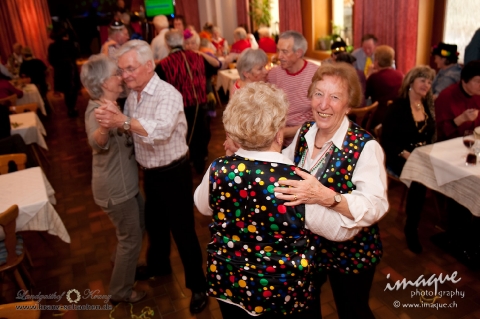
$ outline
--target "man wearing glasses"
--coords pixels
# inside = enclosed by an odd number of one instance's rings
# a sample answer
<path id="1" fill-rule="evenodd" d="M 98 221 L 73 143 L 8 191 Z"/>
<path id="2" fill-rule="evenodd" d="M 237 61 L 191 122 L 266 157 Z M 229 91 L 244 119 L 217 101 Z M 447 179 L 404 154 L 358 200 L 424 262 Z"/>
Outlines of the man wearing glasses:
<path id="1" fill-rule="evenodd" d="M 149 236 L 149 247 L 147 253 L 147 267 L 141 279 L 170 274 L 172 270 L 170 263 L 170 231 L 175 241 L 185 270 L 186 287 L 193 291 L 189 309 L 193 313 L 199 313 L 205 308 L 207 301 L 206 292 L 206 282 L 202 266 L 202 254 L 194 226 L 191 167 L 190 169 L 187 155 L 188 147 L 186 142 L 187 124 L 185 116 L 182 96 L 174 87 L 160 79 L 154 72 L 155 66 L 151 49 L 147 42 L 139 40 L 131 40 L 117 50 L 118 67 L 124 81 L 131 91 L 128 97 L 123 115 L 110 101 L 95 110 L 97 120 L 105 128 L 120 127 L 132 133 L 135 149 L 136 159 L 144 173 L 144 188 L 146 197 L 145 216 L 146 229 Z"/>

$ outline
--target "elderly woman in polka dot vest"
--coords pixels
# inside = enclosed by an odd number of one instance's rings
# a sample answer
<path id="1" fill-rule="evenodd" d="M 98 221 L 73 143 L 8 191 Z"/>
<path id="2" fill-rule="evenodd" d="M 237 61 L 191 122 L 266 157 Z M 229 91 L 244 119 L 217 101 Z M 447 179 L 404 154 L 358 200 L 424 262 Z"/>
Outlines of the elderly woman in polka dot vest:
<path id="1" fill-rule="evenodd" d="M 282 180 L 302 180 L 292 161 L 281 154 L 288 102 L 283 91 L 270 84 L 257 82 L 246 85 L 233 96 L 224 112 L 223 119 L 225 129 L 235 147 L 233 155 L 219 158 L 212 163 L 195 193 L 195 204 L 201 213 L 212 217 L 210 228 L 212 237 L 207 249 L 207 266 L 208 296 L 218 299 L 223 318 L 249 318 L 260 315 L 264 318 L 321 318 L 319 303 L 315 298 L 312 271 L 315 266 L 315 255 L 321 244 L 321 237 L 313 234 L 309 228 L 327 236 L 337 234 L 344 240 L 349 237 L 341 233 L 341 228 L 323 227 L 324 220 L 315 217 L 313 206 L 300 203 L 294 206 L 285 206 L 285 200 L 278 199 L 274 190 Z"/>
<path id="2" fill-rule="evenodd" d="M 304 124 L 298 131 L 292 144 L 283 150 L 283 154 L 309 173 L 298 170 L 297 174 L 305 180 L 278 181 L 280 185 L 289 187 L 277 187 L 274 192 L 282 192 L 276 198 L 289 201 L 285 206 L 306 204 L 307 209 L 312 206 L 318 219 L 325 218 L 325 223 L 321 226 L 340 231 L 332 236 L 326 236 L 311 226 L 312 231 L 321 234 L 320 245 L 317 249 L 315 260 L 314 285 L 318 288 L 315 295 L 320 296 L 320 287 L 329 279 L 333 293 L 339 318 L 374 318 L 368 302 L 375 269 L 382 255 L 382 246 L 377 223 L 388 210 L 386 175 L 384 164 L 384 154 L 380 145 L 369 133 L 346 118 L 350 108 L 358 106 L 362 100 L 361 86 L 355 68 L 344 63 L 321 65 L 313 77 L 308 92 L 314 118 L 314 122 Z"/>

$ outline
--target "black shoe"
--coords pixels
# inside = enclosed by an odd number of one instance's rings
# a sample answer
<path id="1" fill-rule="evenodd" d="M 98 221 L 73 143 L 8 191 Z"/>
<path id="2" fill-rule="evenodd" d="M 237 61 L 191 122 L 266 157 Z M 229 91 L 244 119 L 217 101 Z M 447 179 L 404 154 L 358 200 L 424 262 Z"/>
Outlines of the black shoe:
<path id="1" fill-rule="evenodd" d="M 204 293 L 206 292 L 192 292 L 192 295 L 190 303 L 190 312 L 193 314 L 199 313 L 203 311 L 206 306 L 208 301 L 208 296 Z"/>
<path id="2" fill-rule="evenodd" d="M 407 243 L 407 246 L 412 253 L 420 254 L 423 250 L 418 237 L 418 233 L 416 229 L 410 229 L 406 227 L 405 228 L 404 230 Z"/>
<path id="3" fill-rule="evenodd" d="M 122 300 L 116 300 L 110 299 L 110 303 L 113 305 L 116 305 L 120 303 L 135 303 L 141 300 L 146 296 L 146 292 L 144 291 L 136 291 L 136 296 L 132 298 L 126 298 Z"/>

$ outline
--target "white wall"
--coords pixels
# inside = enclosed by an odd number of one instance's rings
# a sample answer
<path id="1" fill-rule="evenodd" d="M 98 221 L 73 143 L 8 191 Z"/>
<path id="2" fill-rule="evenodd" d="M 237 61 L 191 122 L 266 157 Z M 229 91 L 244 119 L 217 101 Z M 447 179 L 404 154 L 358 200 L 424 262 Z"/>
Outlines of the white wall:
<path id="1" fill-rule="evenodd" d="M 456 44 L 459 55 L 459 63 L 463 63 L 465 47 L 468 45 L 475 32 L 479 27 L 478 18 L 480 14 L 480 7 L 478 1 L 469 1 L 447 0 L 446 19 L 444 26 L 444 37 L 443 42 L 450 44 Z"/>
<path id="2" fill-rule="evenodd" d="M 206 22 L 210 22 L 218 26 L 221 31 L 223 37 L 227 40 L 229 44 L 233 44 L 233 31 L 238 25 L 237 21 L 236 2 L 235 0 L 198 0 L 199 11 L 200 19 L 200 23 L 202 27 Z"/>

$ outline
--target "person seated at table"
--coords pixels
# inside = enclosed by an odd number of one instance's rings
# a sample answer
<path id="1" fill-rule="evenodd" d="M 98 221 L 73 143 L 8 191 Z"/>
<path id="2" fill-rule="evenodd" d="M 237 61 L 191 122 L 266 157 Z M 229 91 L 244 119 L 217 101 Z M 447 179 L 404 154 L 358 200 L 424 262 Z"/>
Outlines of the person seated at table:
<path id="1" fill-rule="evenodd" d="M 325 60 L 325 62 L 335 62 L 338 55 L 342 53 L 347 53 L 347 47 L 346 43 L 342 40 L 340 40 L 332 43 L 331 48 L 331 55 L 329 59 Z M 354 61 L 356 61 L 356 60 L 357 59 L 352 56 L 355 60 Z"/>
<path id="2" fill-rule="evenodd" d="M 8 80 L 10 80 L 14 77 L 10 72 L 6 66 L 2 64 L 1 57 L 0 60 L 0 78 Z"/>
<path id="3" fill-rule="evenodd" d="M 437 128 L 438 141 L 460 137 L 464 135 L 465 130 L 473 130 L 480 125 L 480 118 L 479 114 L 480 108 L 480 60 L 474 60 L 465 65 L 461 72 L 461 79 L 459 83 L 452 84 L 441 92 L 435 101 L 435 109 Z"/>
<path id="4" fill-rule="evenodd" d="M 466 130 L 473 130 L 480 125 L 480 60 L 474 60 L 465 65 L 461 71 L 460 82 L 451 85 L 445 89 L 440 93 L 435 101 L 435 107 L 437 130 L 437 136 L 438 142 L 463 136 Z M 473 225 L 478 225 L 479 219 L 473 218 L 471 212 L 461 204 L 450 198 L 447 198 L 446 203 L 448 229 L 445 237 L 437 243 L 441 246 L 448 245 L 446 250 L 450 250 L 462 260 L 468 263 L 475 262 L 480 264 L 479 258 L 480 254 L 479 248 L 480 244 L 476 235 L 477 228 Z"/>
<path id="5" fill-rule="evenodd" d="M 10 72 L 14 77 L 18 76 L 20 66 L 23 62 L 23 58 L 21 53 L 23 46 L 19 43 L 15 43 L 13 46 L 13 50 L 12 54 L 8 57 L 7 66 Z"/>
<path id="6" fill-rule="evenodd" d="M 439 70 L 434 80 L 432 85 L 433 95 L 434 100 L 436 99 L 442 90 L 455 83 L 459 82 L 460 78 L 460 74 L 462 69 L 460 65 L 457 63 L 458 59 L 457 45 L 440 42 L 432 48 L 432 56 L 434 56 L 434 61 L 436 65 Z"/>
<path id="7" fill-rule="evenodd" d="M 139 191 L 138 182 L 138 169 L 134 154 L 133 141 L 130 131 L 118 128 L 107 129 L 100 126 L 95 117 L 94 110 L 99 107 L 101 102 L 110 101 L 115 102 L 123 89 L 123 83 L 114 60 L 102 54 L 92 55 L 82 67 L 81 74 L 81 80 L 90 97 L 85 115 L 85 122 L 88 142 L 92 149 L 92 189 L 95 202 L 109 217 L 115 227 L 118 242 L 115 254 L 114 266 L 110 282 L 109 293 L 113 304 L 121 302 L 132 303 L 138 302 L 146 296 L 145 291 L 137 291 L 133 290 L 136 266 L 141 249 L 144 226 L 144 200 Z"/>
<path id="8" fill-rule="evenodd" d="M 27 157 L 26 168 L 32 167 L 39 166 L 37 161 L 35 157 L 31 146 L 25 144 L 24 140 L 19 134 L 15 134 L 11 135 L 11 129 L 10 114 L 8 106 L 0 104 L 0 155 L 20 153 L 25 153 Z"/>
<path id="9" fill-rule="evenodd" d="M 213 30 L 213 24 L 209 22 L 208 22 L 202 27 L 202 31 L 201 31 L 197 34 L 201 37 L 199 38 L 205 38 L 209 40 L 210 41 L 212 36 Z"/>
<path id="10" fill-rule="evenodd" d="M 231 63 L 237 60 L 239 56 L 240 53 L 249 48 L 251 48 L 251 44 L 248 37 L 247 38 L 247 33 L 245 29 L 243 27 L 239 27 L 234 30 L 233 36 L 234 38 L 234 42 L 232 45 L 230 53 L 225 57 L 225 62 L 224 67 L 228 66 Z"/>
<path id="11" fill-rule="evenodd" d="M 365 94 L 366 98 L 370 98 L 372 102 L 378 102 L 378 106 L 376 111 L 373 116 L 371 126 L 375 127 L 382 122 L 386 112 L 388 101 L 396 99 L 403 80 L 403 74 L 393 68 L 395 52 L 393 48 L 387 45 L 381 45 L 375 48 L 373 65 L 374 71 L 368 78 L 366 85 L 366 90 Z"/>
<path id="12" fill-rule="evenodd" d="M 386 154 L 386 166 L 390 173 L 398 177 L 411 153 L 417 147 L 432 143 L 432 138 L 435 132 L 435 122 L 430 110 L 433 102 L 431 86 L 436 72 L 428 66 L 418 66 L 410 70 L 403 80 L 399 93 L 399 97 L 388 107 L 383 121 L 381 142 Z M 422 247 L 418 235 L 418 228 L 427 188 L 422 184 L 413 181 L 407 193 L 406 206 L 406 221 L 404 230 L 409 250 L 417 254 L 422 252 Z"/>
<path id="13" fill-rule="evenodd" d="M 261 81 L 266 82 L 266 78 L 268 73 L 266 66 L 268 62 L 268 58 L 265 52 L 262 50 L 247 49 L 241 53 L 237 62 L 236 67 L 240 78 L 234 82 L 229 90 L 231 98 L 236 91 L 244 86 L 249 83 Z"/>
<path id="14" fill-rule="evenodd" d="M 228 41 L 225 39 L 221 37 L 221 35 L 220 30 L 218 26 L 214 26 L 212 30 L 212 37 L 211 41 L 214 46 L 215 46 L 216 50 L 216 55 L 219 56 L 226 56 L 228 53 L 229 48 L 228 45 Z"/>
<path id="15" fill-rule="evenodd" d="M 36 85 L 44 101 L 47 102 L 46 96 L 48 89 L 48 85 L 46 80 L 47 72 L 47 68 L 44 62 L 40 59 L 34 58 L 31 50 L 29 47 L 25 47 L 22 49 L 23 61 L 21 65 L 19 73 L 21 77 L 26 77 L 30 78 L 32 84 Z"/>
<path id="16" fill-rule="evenodd" d="M 270 29 L 266 27 L 262 27 L 258 29 L 259 40 L 258 43 L 259 49 L 261 49 L 267 53 L 276 53 L 276 45 L 275 41 L 271 38 Z"/>
<path id="17" fill-rule="evenodd" d="M 18 97 L 16 98 L 22 98 L 24 94 L 23 91 L 18 89 L 10 83 L 11 82 L 5 79 L 1 78 L 0 79 L 0 99 L 5 98 L 14 94 Z"/>

